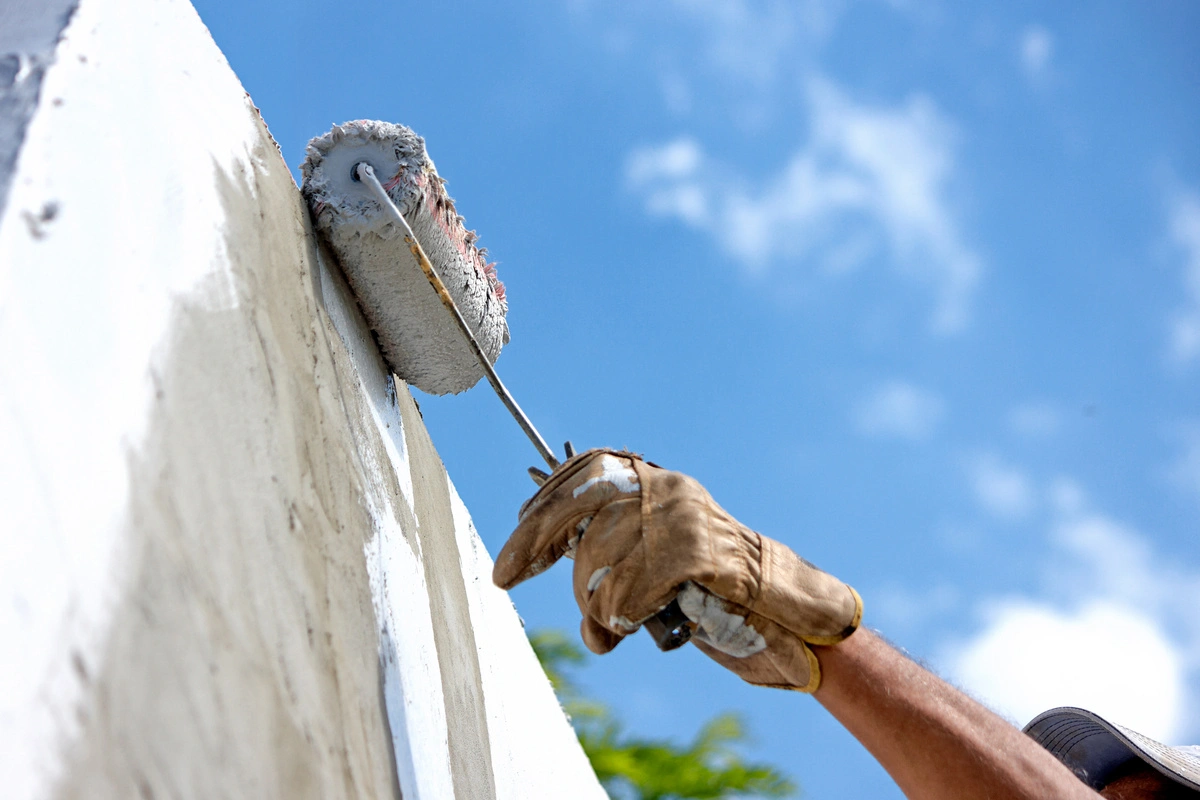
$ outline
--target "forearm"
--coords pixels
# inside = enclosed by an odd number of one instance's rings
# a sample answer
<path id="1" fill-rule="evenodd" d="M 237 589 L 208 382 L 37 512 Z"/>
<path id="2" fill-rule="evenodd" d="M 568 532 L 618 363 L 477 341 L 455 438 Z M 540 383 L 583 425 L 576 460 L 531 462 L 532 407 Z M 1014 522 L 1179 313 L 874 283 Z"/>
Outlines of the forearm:
<path id="1" fill-rule="evenodd" d="M 1095 800 L 1099 797 L 1042 748 L 1016 728 L 903 655 L 867 629 L 861 629 L 836 646 L 815 648 L 822 671 L 822 682 L 814 697 L 870 751 L 910 799 L 949 800 L 1016 798 Z"/>

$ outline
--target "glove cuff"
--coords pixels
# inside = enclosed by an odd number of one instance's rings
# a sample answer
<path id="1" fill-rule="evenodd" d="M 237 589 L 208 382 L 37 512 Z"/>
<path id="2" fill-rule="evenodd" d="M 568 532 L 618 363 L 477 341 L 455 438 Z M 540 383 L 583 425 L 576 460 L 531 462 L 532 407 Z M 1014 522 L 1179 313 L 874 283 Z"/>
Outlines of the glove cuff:
<path id="1" fill-rule="evenodd" d="M 837 644 L 851 635 L 861 624 L 863 608 L 861 597 L 853 588 L 801 558 L 785 546 L 766 537 L 761 537 L 762 547 L 761 563 L 762 572 L 760 593 L 754 604 L 753 610 L 773 620 L 809 644 L 822 645 Z"/>

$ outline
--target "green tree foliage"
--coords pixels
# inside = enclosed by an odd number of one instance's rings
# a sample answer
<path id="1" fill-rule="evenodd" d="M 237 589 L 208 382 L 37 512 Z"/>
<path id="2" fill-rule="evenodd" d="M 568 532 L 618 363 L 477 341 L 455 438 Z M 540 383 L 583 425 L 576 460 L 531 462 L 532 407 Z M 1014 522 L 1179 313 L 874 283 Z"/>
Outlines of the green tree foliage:
<path id="1" fill-rule="evenodd" d="M 583 664 L 586 655 L 570 640 L 559 631 L 540 631 L 530 634 L 531 643 L 565 710 L 570 716 L 584 750 L 609 795 L 618 800 L 676 800 L 795 796 L 797 788 L 791 781 L 769 765 L 744 763 L 734 747 L 748 738 L 742 721 L 734 714 L 721 714 L 705 724 L 690 744 L 683 747 L 669 741 L 645 739 L 629 733 L 606 705 L 583 697 L 565 670 Z"/>

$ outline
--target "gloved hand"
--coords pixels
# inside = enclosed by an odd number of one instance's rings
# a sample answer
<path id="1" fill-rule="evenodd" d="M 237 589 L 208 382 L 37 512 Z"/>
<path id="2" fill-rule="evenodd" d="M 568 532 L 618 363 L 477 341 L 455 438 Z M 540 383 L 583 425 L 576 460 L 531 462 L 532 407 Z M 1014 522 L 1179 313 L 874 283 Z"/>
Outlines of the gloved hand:
<path id="1" fill-rule="evenodd" d="M 820 667 L 808 644 L 835 645 L 853 633 L 861 621 L 862 601 L 852 588 L 805 561 L 783 545 L 746 528 L 722 509 L 695 479 L 663 469 L 627 452 L 595 448 L 572 458 L 559 467 L 521 509 L 518 526 L 495 560 L 494 584 L 506 590 L 552 566 L 562 556 L 574 557 L 574 594 L 583 615 L 581 634 L 590 650 L 605 654 L 678 595 L 681 609 L 696 625 L 692 641 L 705 653 L 750 683 L 813 692 L 820 684 Z"/>

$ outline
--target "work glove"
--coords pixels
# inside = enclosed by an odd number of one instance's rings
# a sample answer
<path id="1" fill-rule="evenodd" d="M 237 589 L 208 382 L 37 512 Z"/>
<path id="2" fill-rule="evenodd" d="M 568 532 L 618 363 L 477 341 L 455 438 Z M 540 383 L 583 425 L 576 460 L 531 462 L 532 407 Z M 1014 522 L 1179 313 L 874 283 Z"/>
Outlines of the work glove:
<path id="1" fill-rule="evenodd" d="M 745 527 L 720 507 L 694 478 L 661 468 L 629 452 L 596 448 L 577 455 L 560 466 L 521 509 L 518 526 L 495 560 L 494 584 L 506 590 L 549 568 L 563 556 L 574 557 L 574 596 L 583 615 L 580 633 L 591 651 L 604 654 L 675 599 L 694 626 L 692 640 L 699 649 L 752 684 L 814 692 L 820 684 L 820 666 L 809 645 L 833 645 L 852 635 L 861 621 L 862 601 L 852 588 L 800 558 L 787 547 Z"/>

